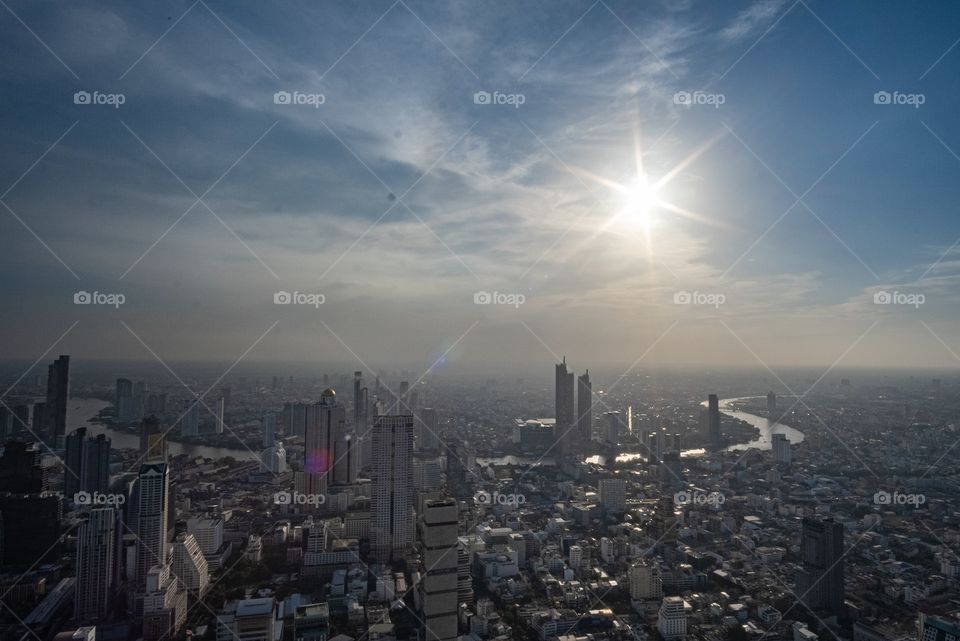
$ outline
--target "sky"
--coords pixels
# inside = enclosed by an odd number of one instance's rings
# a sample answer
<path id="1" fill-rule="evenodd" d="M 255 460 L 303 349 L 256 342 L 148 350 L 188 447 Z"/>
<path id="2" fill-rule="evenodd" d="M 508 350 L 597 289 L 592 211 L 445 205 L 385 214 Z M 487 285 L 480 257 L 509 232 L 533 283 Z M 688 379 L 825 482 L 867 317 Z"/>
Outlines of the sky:
<path id="1" fill-rule="evenodd" d="M 545 368 L 565 354 L 574 369 L 688 365 L 957 367 L 960 344 L 957 319 L 960 269 L 960 121 L 960 8 L 955 3 L 843 2 L 805 0 L 617 2 L 613 0 L 293 2 L 61 2 L 4 0 L 0 14 L 0 123 L 0 357 L 33 360 L 65 352 L 81 359 L 355 362 L 364 367 Z"/>

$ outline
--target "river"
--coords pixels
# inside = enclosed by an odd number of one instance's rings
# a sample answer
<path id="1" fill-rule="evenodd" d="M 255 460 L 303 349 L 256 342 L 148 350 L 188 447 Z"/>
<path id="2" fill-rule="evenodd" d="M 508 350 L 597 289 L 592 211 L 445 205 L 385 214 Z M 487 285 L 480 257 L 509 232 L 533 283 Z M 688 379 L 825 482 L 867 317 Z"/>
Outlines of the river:
<path id="1" fill-rule="evenodd" d="M 67 434 L 80 427 L 86 427 L 89 434 L 96 435 L 103 434 L 111 438 L 111 447 L 119 449 L 139 449 L 139 436 L 128 431 L 111 428 L 91 420 L 96 418 L 101 410 L 111 404 L 100 399 L 82 398 L 71 398 L 68 403 L 67 416 Z M 256 456 L 244 447 L 230 448 L 205 446 L 168 441 L 168 452 L 172 455 L 186 454 L 192 457 L 202 457 L 216 459 L 230 456 L 238 460 L 255 460 Z"/>

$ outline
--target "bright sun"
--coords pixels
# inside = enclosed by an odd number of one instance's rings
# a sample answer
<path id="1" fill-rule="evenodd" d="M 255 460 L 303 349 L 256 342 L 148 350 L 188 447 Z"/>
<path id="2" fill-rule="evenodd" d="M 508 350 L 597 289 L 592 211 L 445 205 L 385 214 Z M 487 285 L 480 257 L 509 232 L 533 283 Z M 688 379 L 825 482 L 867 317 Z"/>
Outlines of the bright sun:
<path id="1" fill-rule="evenodd" d="M 623 200 L 627 215 L 637 216 L 643 219 L 648 218 L 650 212 L 658 203 L 658 190 L 656 185 L 650 184 L 646 176 L 641 175 L 625 188 Z"/>

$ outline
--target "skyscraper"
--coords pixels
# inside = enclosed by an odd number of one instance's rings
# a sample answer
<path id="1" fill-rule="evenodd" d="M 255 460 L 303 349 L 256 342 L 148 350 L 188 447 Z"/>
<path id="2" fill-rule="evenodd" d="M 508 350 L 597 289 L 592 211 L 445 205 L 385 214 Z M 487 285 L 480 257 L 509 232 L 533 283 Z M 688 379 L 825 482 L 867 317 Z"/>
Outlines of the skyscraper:
<path id="1" fill-rule="evenodd" d="M 138 587 L 144 587 L 148 573 L 153 566 L 166 564 L 168 551 L 167 526 L 169 491 L 169 471 L 166 463 L 145 463 L 140 468 L 137 487 L 138 498 L 137 505 L 137 545 L 135 581 Z"/>
<path id="2" fill-rule="evenodd" d="M 708 399 L 708 437 L 710 450 L 718 451 L 721 447 L 720 413 L 719 408 L 719 400 L 717 394 L 709 394 Z"/>
<path id="3" fill-rule="evenodd" d="M 173 573 L 187 589 L 193 592 L 196 596 L 201 597 L 205 594 L 209 586 L 209 572 L 208 565 L 201 548 L 196 538 L 193 534 L 188 533 L 179 535 L 173 546 L 172 553 L 171 568 Z"/>
<path id="4" fill-rule="evenodd" d="M 66 437 L 65 444 L 64 496 L 70 501 L 79 492 L 106 492 L 109 487 L 109 475 L 111 440 L 102 434 L 95 437 L 87 437 L 87 428 L 79 428 Z"/>
<path id="5" fill-rule="evenodd" d="M 116 381 L 115 402 L 114 402 L 117 420 L 123 421 L 136 420 L 137 416 L 134 405 L 134 393 L 133 384 L 131 380 L 124 378 L 118 378 Z"/>
<path id="6" fill-rule="evenodd" d="M 844 593 L 844 568 L 843 557 L 844 536 L 843 525 L 830 519 L 819 520 L 807 517 L 802 522 L 800 553 L 802 566 L 797 577 L 796 591 L 806 606 L 814 611 L 827 610 L 838 616 L 843 615 Z"/>
<path id="7" fill-rule="evenodd" d="M 438 451 L 440 448 L 440 442 L 438 434 L 438 419 L 436 410 L 433 408 L 418 408 L 415 413 L 415 428 L 417 448 L 418 451 Z"/>
<path id="8" fill-rule="evenodd" d="M 419 541 L 421 553 L 422 575 L 420 584 L 423 633 L 421 637 L 427 641 L 456 639 L 458 635 L 457 609 L 458 603 L 458 510 L 456 501 L 452 498 L 425 500 L 419 526 Z"/>
<path id="9" fill-rule="evenodd" d="M 79 524 L 76 547 L 76 568 L 75 617 L 79 623 L 96 622 L 108 615 L 111 607 L 115 589 L 119 578 L 119 569 L 120 535 L 118 521 L 118 511 L 112 507 L 101 507 L 90 510 L 86 515 L 86 520 Z"/>
<path id="10" fill-rule="evenodd" d="M 373 427 L 373 457 L 370 535 L 371 539 L 371 554 L 376 562 L 386 563 L 397 557 L 412 543 L 411 518 L 413 499 L 412 476 L 413 416 L 388 415 L 377 417 Z"/>
<path id="11" fill-rule="evenodd" d="M 165 461 L 167 456 L 166 431 L 156 417 L 151 416 L 143 420 L 140 429 L 140 454 L 143 461 Z"/>
<path id="12" fill-rule="evenodd" d="M 65 435 L 67 406 L 69 397 L 69 368 L 70 356 L 62 355 L 48 367 L 47 392 L 46 396 L 45 415 L 46 421 L 45 442 L 52 448 L 62 447 Z"/>
<path id="13" fill-rule="evenodd" d="M 775 463 L 785 465 L 789 465 L 792 459 L 791 450 L 791 444 L 784 434 L 780 433 L 772 434 L 772 450 Z"/>
<path id="14" fill-rule="evenodd" d="M 362 371 L 355 371 L 353 383 L 353 422 L 355 430 L 359 433 L 361 432 L 364 409 L 361 396 L 361 391 L 363 387 Z"/>
<path id="15" fill-rule="evenodd" d="M 225 423 L 225 413 L 226 399 L 224 396 L 220 396 L 215 402 L 214 411 L 214 432 L 221 435 L 224 431 Z"/>
<path id="16" fill-rule="evenodd" d="M 777 401 L 775 393 L 772 390 L 766 395 L 768 420 L 774 421 L 778 419 L 776 415 Z"/>
<path id="17" fill-rule="evenodd" d="M 577 438 L 581 447 L 587 447 L 592 439 L 592 384 L 589 377 L 589 369 L 584 374 L 578 377 L 577 382 L 577 413 L 576 430 Z"/>
<path id="18" fill-rule="evenodd" d="M 180 422 L 180 430 L 181 436 L 199 436 L 199 419 L 200 413 L 199 409 L 200 403 L 196 396 L 192 394 L 192 397 L 184 400 Z"/>
<path id="19" fill-rule="evenodd" d="M 274 446 L 276 439 L 276 415 L 272 412 L 263 413 L 262 420 L 262 428 L 263 430 L 262 437 L 263 448 L 269 448 Z"/>
<path id="20" fill-rule="evenodd" d="M 562 363 L 555 365 L 555 435 L 558 449 L 560 454 L 566 454 L 569 450 L 569 443 L 572 436 L 571 432 L 575 425 L 574 373 L 567 368 L 564 356 Z"/>
<path id="21" fill-rule="evenodd" d="M 307 494 L 326 494 L 329 484 L 352 483 L 356 478 L 359 449 L 353 441 L 352 435 L 346 431 L 346 408 L 336 400 L 336 392 L 330 387 L 322 392 L 320 402 L 306 407 L 304 446 L 305 446 L 303 469 L 299 476 L 298 491 Z"/>

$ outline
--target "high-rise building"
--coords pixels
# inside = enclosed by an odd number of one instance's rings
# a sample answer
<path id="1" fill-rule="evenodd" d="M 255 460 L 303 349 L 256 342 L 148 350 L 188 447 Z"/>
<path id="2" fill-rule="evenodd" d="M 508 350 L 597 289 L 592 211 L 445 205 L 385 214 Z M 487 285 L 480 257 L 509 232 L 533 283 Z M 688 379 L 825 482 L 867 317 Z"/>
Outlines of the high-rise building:
<path id="1" fill-rule="evenodd" d="M 276 441 L 276 415 L 272 412 L 263 413 L 262 420 L 262 442 L 264 448 L 269 448 L 274 446 Z"/>
<path id="2" fill-rule="evenodd" d="M 164 641 L 175 638 L 186 621 L 187 609 L 187 592 L 181 586 L 176 576 L 172 575 L 170 564 L 154 565 L 145 576 L 145 591 L 141 594 L 142 604 L 142 636 L 145 641 Z"/>
<path id="3" fill-rule="evenodd" d="M 191 395 L 191 397 L 184 400 L 182 415 L 180 419 L 180 430 L 181 436 L 187 436 L 194 437 L 199 435 L 200 402 L 196 395 Z"/>
<path id="4" fill-rule="evenodd" d="M 598 484 L 601 503 L 607 512 L 618 513 L 625 511 L 626 507 L 626 481 L 623 479 L 601 479 Z"/>
<path id="5" fill-rule="evenodd" d="M 361 391 L 363 387 L 362 371 L 355 371 L 353 383 L 353 420 L 354 428 L 357 433 L 361 432 L 362 424 L 364 413 L 364 407 L 362 402 Z"/>
<path id="6" fill-rule="evenodd" d="M 570 450 L 569 445 L 572 439 L 572 432 L 575 426 L 574 372 L 568 370 L 564 356 L 562 363 L 555 365 L 555 425 L 557 445 L 560 454 L 567 454 Z"/>
<path id="7" fill-rule="evenodd" d="M 455 640 L 458 636 L 458 511 L 456 501 L 451 497 L 424 501 L 419 526 L 419 538 L 422 567 L 422 578 L 419 586 L 422 624 L 422 637 L 426 641 Z"/>
<path id="8" fill-rule="evenodd" d="M 138 476 L 137 487 L 137 544 L 135 582 L 140 587 L 145 585 L 147 574 L 153 566 L 167 563 L 168 546 L 167 531 L 168 527 L 169 471 L 166 463 L 146 463 L 141 466 Z"/>
<path id="9" fill-rule="evenodd" d="M 50 492 L 49 470 L 42 465 L 39 444 L 11 441 L 5 445 L 0 462 L 0 538 L 0 564 L 12 568 L 25 568 L 41 564 L 44 559 L 56 559 L 59 555 L 59 544 L 63 509 L 60 495 Z"/>
<path id="10" fill-rule="evenodd" d="M 589 369 L 585 373 L 577 378 L 577 404 L 576 437 L 579 442 L 579 447 L 587 447 L 592 439 L 592 422 L 593 418 L 592 411 L 593 407 L 592 390 L 592 384 L 589 377 Z"/>
<path id="11" fill-rule="evenodd" d="M 116 383 L 115 401 L 114 403 L 117 420 L 125 422 L 132 421 L 137 421 L 142 419 L 142 404 L 137 402 L 141 400 L 135 396 L 134 385 L 131 380 L 124 378 L 117 378 Z"/>
<path id="12" fill-rule="evenodd" d="M 614 445 L 619 444 L 620 421 L 621 423 L 620 412 L 616 411 L 609 411 L 604 413 L 604 417 L 605 433 L 602 439 L 607 443 Z"/>
<path id="13" fill-rule="evenodd" d="M 631 566 L 628 572 L 631 600 L 642 600 L 661 599 L 663 595 L 662 578 L 659 566 L 655 563 L 641 562 Z"/>
<path id="14" fill-rule="evenodd" d="M 676 596 L 668 596 L 663 599 L 658 615 L 657 629 L 663 639 L 668 641 L 685 638 L 687 625 L 687 620 L 684 608 L 684 602 L 683 598 Z"/>
<path id="15" fill-rule="evenodd" d="M 709 394 L 708 399 L 708 437 L 710 449 L 716 451 L 721 448 L 721 438 L 719 400 L 717 394 Z"/>
<path id="16" fill-rule="evenodd" d="M 178 578 L 185 588 L 191 591 L 199 598 L 205 594 L 209 586 L 209 573 L 208 564 L 199 543 L 194 535 L 188 533 L 179 535 L 177 539 L 173 544 L 171 566 L 173 574 Z"/>
<path id="17" fill-rule="evenodd" d="M 777 415 L 776 417 L 777 403 L 776 395 L 772 390 L 766 395 L 767 409 L 768 420 L 774 421 L 778 419 Z"/>
<path id="18" fill-rule="evenodd" d="M 305 435 L 306 413 L 307 405 L 302 403 L 285 403 L 283 410 L 284 432 L 287 437 L 291 437 L 298 436 L 304 439 Z"/>
<path id="19" fill-rule="evenodd" d="M 474 594 L 471 567 L 471 556 L 466 544 L 459 540 L 457 549 L 458 561 L 458 603 L 464 603 L 468 605 L 472 605 L 474 600 Z"/>
<path id="20" fill-rule="evenodd" d="M 330 484 L 348 484 L 356 480 L 359 455 L 359 449 L 354 442 L 353 435 L 346 430 L 346 408 L 336 400 L 336 392 L 328 387 L 322 394 L 319 403 L 307 406 L 306 410 L 304 444 L 305 448 L 303 469 L 298 478 L 298 491 L 304 494 L 326 494 Z"/>
<path id="21" fill-rule="evenodd" d="M 773 457 L 776 464 L 790 465 L 792 460 L 791 444 L 784 434 L 780 433 L 776 433 L 771 436 Z"/>
<path id="22" fill-rule="evenodd" d="M 214 411 L 214 433 L 221 434 L 224 432 L 225 424 L 225 418 L 226 398 L 223 396 L 219 396 L 215 402 Z"/>
<path id="23" fill-rule="evenodd" d="M 819 520 L 807 517 L 802 522 L 800 553 L 802 566 L 797 577 L 796 591 L 801 597 L 804 604 L 813 611 L 828 611 L 839 616 L 843 614 L 844 594 L 844 534 L 843 525 L 830 519 Z"/>
<path id="24" fill-rule="evenodd" d="M 69 370 L 70 356 L 62 355 L 48 367 L 47 391 L 45 408 L 46 430 L 44 434 L 46 443 L 53 448 L 62 447 L 65 435 L 67 406 L 69 398 Z"/>
<path id="25" fill-rule="evenodd" d="M 440 440 L 438 434 L 439 429 L 437 411 L 433 408 L 428 408 L 424 407 L 416 410 L 414 414 L 415 420 L 416 448 L 419 451 L 439 451 L 440 447 Z"/>
<path id="26" fill-rule="evenodd" d="M 143 420 L 140 429 L 140 454 L 144 462 L 154 461 L 166 461 L 167 453 L 166 431 L 159 421 L 156 417 L 151 416 Z"/>
<path id="27" fill-rule="evenodd" d="M 931 615 L 921 612 L 919 615 L 918 625 L 920 633 L 919 636 L 919 641 L 952 641 L 960 638 L 960 623 Z"/>
<path id="28" fill-rule="evenodd" d="M 81 623 L 96 622 L 109 615 L 119 578 L 120 546 L 120 533 L 117 510 L 112 507 L 99 507 L 89 511 L 79 526 L 76 545 L 76 566 L 75 619 Z"/>
<path id="29" fill-rule="evenodd" d="M 102 434 L 95 437 L 87 437 L 87 428 L 79 428 L 66 437 L 65 444 L 64 496 L 71 501 L 78 492 L 86 492 L 92 494 L 98 492 L 104 493 L 109 489 L 111 440 Z"/>
<path id="30" fill-rule="evenodd" d="M 370 529 L 371 541 L 371 554 L 377 562 L 386 563 L 397 557 L 412 544 L 411 517 L 413 507 L 412 461 L 413 439 L 413 417 L 408 415 L 388 415 L 377 417 L 373 427 L 373 451 L 371 517 Z"/>

